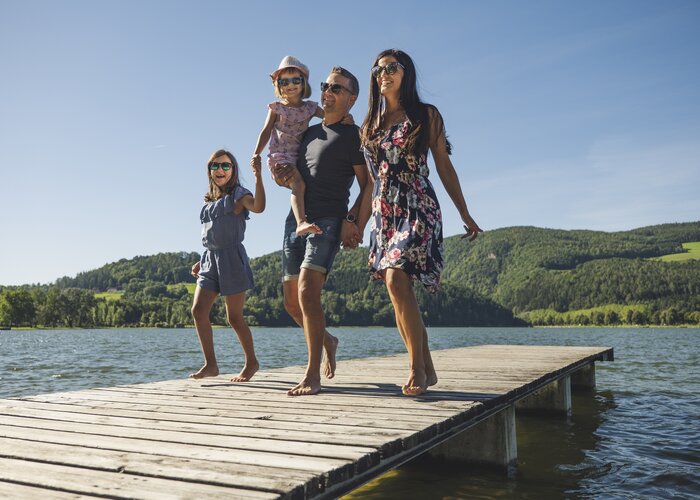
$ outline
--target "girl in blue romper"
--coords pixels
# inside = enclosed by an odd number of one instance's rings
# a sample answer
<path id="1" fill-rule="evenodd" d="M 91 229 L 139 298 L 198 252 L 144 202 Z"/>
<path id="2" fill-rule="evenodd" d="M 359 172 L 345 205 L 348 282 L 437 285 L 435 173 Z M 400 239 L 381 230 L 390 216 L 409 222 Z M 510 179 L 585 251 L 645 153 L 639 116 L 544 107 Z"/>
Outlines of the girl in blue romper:
<path id="1" fill-rule="evenodd" d="M 217 376 L 219 372 L 214 349 L 212 327 L 209 317 L 213 305 L 219 294 L 223 296 L 226 304 L 227 319 L 237 334 L 245 355 L 245 364 L 239 375 L 233 378 L 232 382 L 244 382 L 249 380 L 260 367 L 255 355 L 252 334 L 243 317 L 246 290 L 253 288 L 253 277 L 243 242 L 246 224 L 250 212 L 261 213 L 265 207 L 265 193 L 259 165 L 253 168 L 255 179 L 255 195 L 239 184 L 238 162 L 231 153 L 225 150 L 218 150 L 211 155 L 207 165 L 207 175 L 210 189 L 205 196 L 205 204 L 200 213 L 202 228 L 202 242 L 205 248 L 200 260 L 192 268 L 192 274 L 198 279 L 192 309 L 193 318 L 205 360 L 203 367 L 189 376 L 195 379 Z"/>

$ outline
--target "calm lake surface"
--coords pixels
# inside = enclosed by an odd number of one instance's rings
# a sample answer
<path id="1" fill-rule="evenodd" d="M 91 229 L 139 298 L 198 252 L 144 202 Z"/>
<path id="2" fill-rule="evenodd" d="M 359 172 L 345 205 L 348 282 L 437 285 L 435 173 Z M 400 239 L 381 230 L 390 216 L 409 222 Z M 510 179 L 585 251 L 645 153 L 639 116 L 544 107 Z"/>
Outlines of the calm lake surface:
<path id="1" fill-rule="evenodd" d="M 431 349 L 487 344 L 530 344 L 612 346 L 616 361 L 596 364 L 597 386 L 595 393 L 574 393 L 572 418 L 518 416 L 516 423 L 519 467 L 516 476 L 508 478 L 494 471 L 461 467 L 450 469 L 421 458 L 390 472 L 351 494 L 348 498 L 403 499 L 408 498 L 698 498 L 700 494 L 700 329 L 429 328 Z M 202 359 L 196 335 L 193 329 L 119 329 L 103 330 L 0 331 L 0 398 L 181 378 L 201 366 Z M 254 337 L 262 369 L 304 364 L 306 355 L 302 332 L 298 329 L 255 328 Z M 330 329 L 340 340 L 339 360 L 405 352 L 395 329 L 356 328 Z M 232 330 L 216 329 L 215 334 L 219 364 L 224 373 L 238 372 L 243 357 Z"/>

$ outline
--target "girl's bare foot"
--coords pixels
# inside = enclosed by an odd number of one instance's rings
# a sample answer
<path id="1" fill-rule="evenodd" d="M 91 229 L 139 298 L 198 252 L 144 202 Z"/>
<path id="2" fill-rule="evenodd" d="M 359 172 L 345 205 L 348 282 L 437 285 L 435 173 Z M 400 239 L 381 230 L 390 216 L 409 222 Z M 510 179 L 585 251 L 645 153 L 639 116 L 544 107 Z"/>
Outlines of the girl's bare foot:
<path id="1" fill-rule="evenodd" d="M 239 374 L 229 380 L 232 382 L 246 382 L 250 380 L 253 376 L 259 369 L 259 364 L 256 360 L 254 363 L 249 366 L 248 364 L 245 364 L 243 368 Z"/>
<path id="2" fill-rule="evenodd" d="M 200 370 L 196 372 L 189 375 L 189 377 L 195 379 L 199 379 L 207 377 L 215 377 L 219 375 L 219 370 L 217 365 L 212 365 L 212 366 L 205 364 Z"/>
<path id="3" fill-rule="evenodd" d="M 323 232 L 319 226 L 315 224 L 307 222 L 308 221 L 304 221 L 297 225 L 296 232 L 296 236 L 300 236 L 307 233 L 316 234 L 322 234 Z"/>
<path id="4" fill-rule="evenodd" d="M 319 393 L 321 389 L 320 379 L 312 379 L 306 375 L 299 384 L 288 391 L 287 394 L 289 396 L 295 396 L 314 395 Z"/>
<path id="5" fill-rule="evenodd" d="M 428 387 L 426 374 L 424 370 L 410 370 L 408 379 L 406 384 L 402 386 L 402 394 L 409 396 L 417 396 L 426 392 Z"/>
<path id="6" fill-rule="evenodd" d="M 323 350 L 324 354 L 321 369 L 326 378 L 333 379 L 336 367 L 336 355 L 337 347 L 339 342 L 337 338 L 327 333 L 324 339 L 324 348 Z"/>

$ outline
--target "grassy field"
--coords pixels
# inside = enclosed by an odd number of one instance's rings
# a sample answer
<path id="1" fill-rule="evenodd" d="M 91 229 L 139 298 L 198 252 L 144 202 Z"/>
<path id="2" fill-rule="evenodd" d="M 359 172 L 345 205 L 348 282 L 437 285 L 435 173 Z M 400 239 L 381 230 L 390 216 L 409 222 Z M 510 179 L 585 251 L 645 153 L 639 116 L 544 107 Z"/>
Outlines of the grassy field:
<path id="1" fill-rule="evenodd" d="M 173 288 L 174 287 L 185 286 L 187 289 L 190 295 L 194 295 L 194 292 L 196 288 L 196 283 L 179 283 L 181 284 L 167 285 L 167 286 L 169 290 Z"/>
<path id="2" fill-rule="evenodd" d="M 104 299 L 108 301 L 114 301 L 118 300 L 122 297 L 123 293 L 124 292 L 99 292 L 94 295 L 96 299 Z"/>
<path id="3" fill-rule="evenodd" d="M 683 243 L 682 245 L 687 251 L 683 253 L 665 255 L 655 259 L 667 262 L 671 262 L 684 261 L 694 259 L 700 259 L 700 242 L 692 242 L 690 243 Z"/>

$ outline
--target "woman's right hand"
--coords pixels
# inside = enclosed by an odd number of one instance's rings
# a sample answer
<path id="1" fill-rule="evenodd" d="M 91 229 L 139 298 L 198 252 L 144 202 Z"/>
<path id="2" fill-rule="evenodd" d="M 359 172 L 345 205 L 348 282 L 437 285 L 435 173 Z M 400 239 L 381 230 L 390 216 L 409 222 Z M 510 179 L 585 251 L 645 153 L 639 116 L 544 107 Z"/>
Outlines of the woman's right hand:
<path id="1" fill-rule="evenodd" d="M 200 262 L 198 261 L 193 265 L 191 269 L 191 273 L 193 277 L 198 278 L 200 269 Z"/>
<path id="2" fill-rule="evenodd" d="M 484 232 L 477 224 L 469 214 L 463 217 L 464 224 L 463 224 L 466 234 L 461 236 L 462 239 L 467 238 L 471 241 L 475 240 L 480 232 Z"/>

